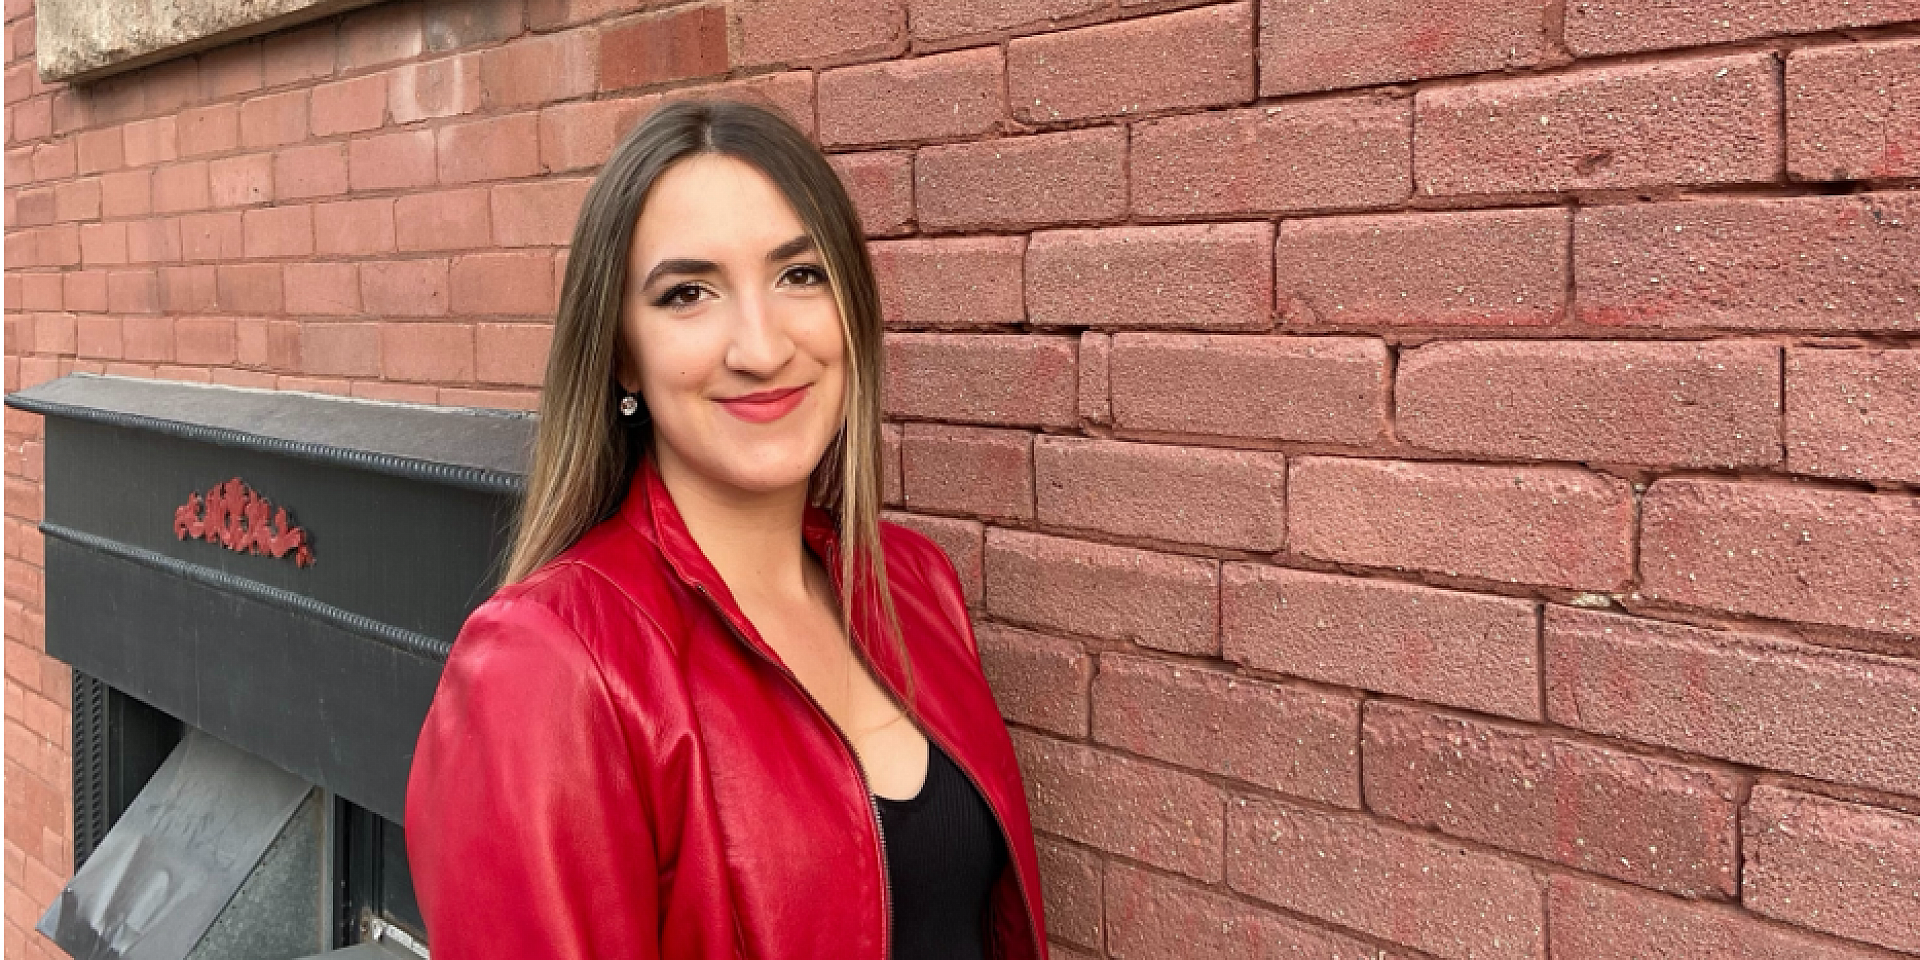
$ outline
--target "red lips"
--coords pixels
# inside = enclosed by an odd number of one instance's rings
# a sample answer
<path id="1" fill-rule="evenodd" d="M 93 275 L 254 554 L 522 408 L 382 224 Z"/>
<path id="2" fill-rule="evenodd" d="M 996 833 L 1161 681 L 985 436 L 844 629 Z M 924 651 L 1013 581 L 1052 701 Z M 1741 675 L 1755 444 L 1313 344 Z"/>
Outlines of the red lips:
<path id="1" fill-rule="evenodd" d="M 783 417 L 797 407 L 807 396 L 808 385 L 788 388 L 762 391 L 733 398 L 719 399 L 718 403 L 734 416 L 751 423 L 768 423 Z"/>

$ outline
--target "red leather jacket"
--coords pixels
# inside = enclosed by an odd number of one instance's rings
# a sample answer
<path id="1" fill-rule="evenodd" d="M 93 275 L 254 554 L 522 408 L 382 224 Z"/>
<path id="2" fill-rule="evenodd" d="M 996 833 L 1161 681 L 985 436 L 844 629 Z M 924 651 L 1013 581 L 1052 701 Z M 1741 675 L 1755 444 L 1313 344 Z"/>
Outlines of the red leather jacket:
<path id="1" fill-rule="evenodd" d="M 884 960 L 888 942 L 884 852 L 874 807 L 851 747 L 750 624 L 690 535 L 649 458 L 638 471 L 620 510 L 526 580 L 502 588 L 472 614 L 456 640 L 419 738 L 408 785 L 404 827 L 413 880 L 435 960 L 723 958 Z M 1037 860 L 1022 782 L 1011 743 L 985 679 L 957 577 L 945 555 L 923 535 L 888 523 L 881 536 L 893 600 L 917 677 L 912 719 L 975 781 L 1008 841 L 1009 865 L 993 888 L 987 939 L 994 958 L 1044 960 L 1046 954 Z M 881 637 L 878 604 L 856 603 L 853 634 L 880 679 L 902 702 L 903 672 Z M 835 529 L 823 510 L 807 511 L 804 540 L 834 571 Z"/>

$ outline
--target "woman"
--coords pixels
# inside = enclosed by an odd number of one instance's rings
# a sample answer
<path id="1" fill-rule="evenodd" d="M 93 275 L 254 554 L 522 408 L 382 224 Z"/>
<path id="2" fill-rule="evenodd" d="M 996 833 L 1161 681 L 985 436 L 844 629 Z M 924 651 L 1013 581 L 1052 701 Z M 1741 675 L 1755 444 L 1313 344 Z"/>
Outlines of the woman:
<path id="1" fill-rule="evenodd" d="M 471 615 L 455 643 L 415 750 L 405 817 L 409 857 L 435 960 L 487 958 L 1044 958 L 1036 855 L 1016 760 L 983 674 L 955 572 L 940 550 L 920 534 L 878 521 L 881 333 L 876 291 L 854 209 L 821 153 L 776 114 L 740 103 L 679 102 L 660 107 L 618 146 L 587 193 L 574 236 L 547 369 L 534 459 L 503 587 Z"/>

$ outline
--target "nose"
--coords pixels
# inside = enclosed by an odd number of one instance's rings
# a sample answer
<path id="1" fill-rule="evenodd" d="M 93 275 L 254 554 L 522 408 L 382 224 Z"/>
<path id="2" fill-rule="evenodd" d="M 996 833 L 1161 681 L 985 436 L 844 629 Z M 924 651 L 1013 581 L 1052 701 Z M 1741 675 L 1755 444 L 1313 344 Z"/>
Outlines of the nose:
<path id="1" fill-rule="evenodd" d="M 725 360 L 729 369 L 760 379 L 770 378 L 781 370 L 793 356 L 797 347 L 787 330 L 780 307 L 763 292 L 749 291 L 736 297 L 737 313 Z"/>

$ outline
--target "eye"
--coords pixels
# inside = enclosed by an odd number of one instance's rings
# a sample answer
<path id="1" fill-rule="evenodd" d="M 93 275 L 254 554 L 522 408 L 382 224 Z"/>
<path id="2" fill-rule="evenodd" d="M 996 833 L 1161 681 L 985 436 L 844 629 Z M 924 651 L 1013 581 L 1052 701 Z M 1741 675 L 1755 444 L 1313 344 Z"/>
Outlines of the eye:
<path id="1" fill-rule="evenodd" d="M 654 300 L 654 306 L 672 309 L 683 309 L 691 306 L 699 300 L 706 289 L 697 284 L 691 283 L 683 283 L 670 288 L 664 292 Z"/>
<path id="2" fill-rule="evenodd" d="M 809 264 L 797 264 L 784 271 L 781 278 L 783 282 L 790 282 L 802 286 L 815 286 L 824 285 L 828 282 L 828 278 L 824 270 L 820 266 Z"/>

